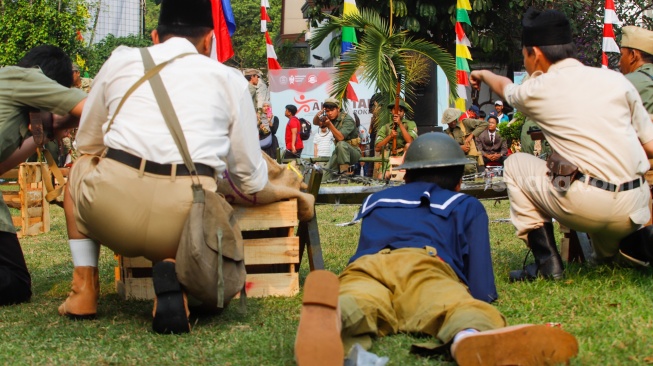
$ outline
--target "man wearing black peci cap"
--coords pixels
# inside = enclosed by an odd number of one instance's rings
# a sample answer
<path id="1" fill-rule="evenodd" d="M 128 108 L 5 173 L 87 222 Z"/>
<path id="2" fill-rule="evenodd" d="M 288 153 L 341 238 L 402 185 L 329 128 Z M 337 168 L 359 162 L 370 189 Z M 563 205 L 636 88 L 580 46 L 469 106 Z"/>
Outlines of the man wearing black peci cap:
<path id="1" fill-rule="evenodd" d="M 473 86 L 479 88 L 483 81 L 504 100 L 537 122 L 555 153 L 547 162 L 527 154 L 512 154 L 504 164 L 504 176 L 511 204 L 511 217 L 519 235 L 533 251 L 535 263 L 511 274 L 511 280 L 533 279 L 538 276 L 555 279 L 563 278 L 563 267 L 553 235 L 552 218 L 572 229 L 588 233 L 591 237 L 596 257 L 600 260 L 613 260 L 618 256 L 620 240 L 646 223 L 651 215 L 648 206 L 650 194 L 643 176 L 650 166 L 646 156 L 653 157 L 653 125 L 633 85 L 621 75 L 609 70 L 587 67 L 574 58 L 575 51 L 569 20 L 560 12 L 553 10 L 540 11 L 530 8 L 523 17 L 522 55 L 530 78 L 521 85 L 515 85 L 508 79 L 486 70 L 474 71 L 470 77 Z"/>
<path id="2" fill-rule="evenodd" d="M 145 83 L 123 100 L 126 93 L 146 72 L 139 48 L 117 47 L 98 73 L 84 110 L 77 136 L 78 149 L 81 154 L 70 173 L 64 204 L 74 268 L 72 290 L 66 300 L 59 308 L 59 314 L 79 318 L 95 317 L 99 295 L 97 263 L 100 243 L 127 257 L 144 256 L 154 262 L 153 270 L 154 290 L 156 295 L 153 328 L 157 333 L 181 333 L 190 331 L 186 298 L 176 277 L 174 260 L 183 227 L 193 201 L 191 184 L 198 180 L 205 190 L 216 190 L 216 177 L 228 168 L 230 176 L 244 193 L 251 194 L 259 191 L 267 184 L 267 167 L 258 145 L 255 109 L 249 94 L 247 82 L 239 71 L 209 59 L 213 35 L 210 0 L 163 0 L 158 27 L 151 33 L 155 46 L 147 48 L 156 65 L 171 60 L 159 73 L 178 119 L 198 174 L 191 178 L 168 128 L 150 85 Z"/>

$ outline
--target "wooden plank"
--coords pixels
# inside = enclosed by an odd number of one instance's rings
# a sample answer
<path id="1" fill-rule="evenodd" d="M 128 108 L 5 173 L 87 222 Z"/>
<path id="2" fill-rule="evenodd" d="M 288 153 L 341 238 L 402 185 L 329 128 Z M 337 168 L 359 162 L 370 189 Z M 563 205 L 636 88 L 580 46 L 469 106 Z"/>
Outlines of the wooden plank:
<path id="1" fill-rule="evenodd" d="M 23 227 L 21 231 L 22 231 L 24 235 L 28 236 L 37 235 L 43 232 L 43 225 L 42 221 L 37 223 L 31 224 L 26 228 Z M 36 219 L 40 220 L 40 217 Z"/>
<path id="2" fill-rule="evenodd" d="M 299 273 L 277 273 L 275 274 L 253 274 L 246 277 L 247 296 L 255 298 L 274 296 L 282 296 L 286 297 L 295 296 L 299 291 Z M 128 300 L 132 299 L 143 300 L 149 300 L 154 298 L 154 291 L 151 278 L 126 278 L 121 281 L 116 281 L 116 289 L 121 298 Z M 237 294 L 236 298 L 240 297 Z"/>
<path id="3" fill-rule="evenodd" d="M 26 209 L 28 212 L 28 216 L 31 217 L 37 217 L 41 218 L 42 221 L 43 217 L 43 207 L 38 206 L 36 207 L 29 207 Z"/>
<path id="4" fill-rule="evenodd" d="M 152 262 L 144 257 L 132 257 L 134 258 L 120 256 L 120 262 L 119 262 L 122 267 L 131 268 L 151 268 L 152 266 Z"/>
<path id="5" fill-rule="evenodd" d="M 21 227 L 23 224 L 22 218 L 19 216 L 12 216 L 12 222 L 15 227 Z"/>
<path id="6" fill-rule="evenodd" d="M 275 273 L 273 274 L 248 274 L 246 278 L 246 292 L 248 297 L 258 298 L 258 297 L 281 296 L 287 297 L 294 296 L 299 293 L 299 277 L 298 273 Z"/>
<path id="7" fill-rule="evenodd" d="M 42 212 L 41 216 L 43 224 L 43 233 L 46 233 L 50 231 L 50 204 L 45 198 L 47 193 L 45 187 L 42 183 L 42 195 L 43 199 L 42 204 Z"/>
<path id="8" fill-rule="evenodd" d="M 116 287 L 117 291 L 122 298 L 127 300 L 131 299 L 140 300 L 153 300 L 155 295 L 152 282 L 152 278 L 126 278 L 122 281 L 116 281 Z"/>
<path id="9" fill-rule="evenodd" d="M 249 239 L 244 241 L 245 257 L 245 263 L 248 265 L 273 264 L 295 264 L 299 263 L 299 237 L 279 237 L 281 238 Z"/>
<path id="10" fill-rule="evenodd" d="M 297 226 L 298 222 L 297 215 L 297 203 L 295 199 L 284 201 L 258 206 L 247 207 L 241 206 L 234 206 L 234 214 L 242 231 L 263 230 L 270 228 L 287 227 L 292 227 Z"/>

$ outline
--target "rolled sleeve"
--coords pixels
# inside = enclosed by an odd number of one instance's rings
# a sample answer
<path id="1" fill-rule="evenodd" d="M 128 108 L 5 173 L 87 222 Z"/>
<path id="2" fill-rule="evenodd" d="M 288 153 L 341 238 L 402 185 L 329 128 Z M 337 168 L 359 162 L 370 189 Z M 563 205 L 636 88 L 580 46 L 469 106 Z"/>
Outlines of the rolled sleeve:
<path id="1" fill-rule="evenodd" d="M 641 143 L 644 144 L 653 140 L 653 118 L 648 113 L 643 105 L 640 97 L 636 89 L 633 87 L 628 89 L 626 95 L 632 114 L 632 124 Z"/>
<path id="2" fill-rule="evenodd" d="M 267 183 L 268 179 L 267 165 L 263 157 L 258 140 L 258 135 L 256 123 L 256 115 L 252 100 L 248 98 L 249 94 L 249 90 L 244 90 L 238 99 L 240 104 L 237 107 L 237 113 L 233 122 L 230 127 L 230 132 L 231 148 L 227 156 L 227 164 L 229 175 L 233 179 L 235 184 L 247 194 L 253 194 L 262 190 Z"/>

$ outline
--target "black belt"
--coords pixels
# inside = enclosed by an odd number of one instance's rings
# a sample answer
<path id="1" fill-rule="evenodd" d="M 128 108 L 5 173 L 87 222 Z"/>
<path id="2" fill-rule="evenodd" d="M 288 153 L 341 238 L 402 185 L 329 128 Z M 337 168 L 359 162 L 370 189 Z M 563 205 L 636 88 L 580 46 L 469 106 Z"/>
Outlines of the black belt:
<path id="1" fill-rule="evenodd" d="M 108 149 L 107 153 L 105 157 L 114 160 L 131 167 L 140 170 L 141 163 L 144 159 L 121 150 L 112 149 Z M 146 160 L 144 171 L 148 173 L 167 176 L 172 175 L 174 164 L 162 164 Z M 195 167 L 197 171 L 197 175 L 215 177 L 215 170 L 208 165 L 195 163 Z M 182 164 L 178 164 L 176 167 L 176 176 L 187 176 L 191 175 L 186 166 Z"/>
<path id="2" fill-rule="evenodd" d="M 608 191 L 613 192 L 617 191 L 617 187 L 619 192 L 626 191 L 640 187 L 641 183 L 641 178 L 636 179 L 622 184 L 618 186 L 609 182 L 605 182 L 599 179 L 579 173 L 577 179 L 582 182 L 585 182 L 586 179 L 589 178 L 588 184 L 601 189 Z"/>

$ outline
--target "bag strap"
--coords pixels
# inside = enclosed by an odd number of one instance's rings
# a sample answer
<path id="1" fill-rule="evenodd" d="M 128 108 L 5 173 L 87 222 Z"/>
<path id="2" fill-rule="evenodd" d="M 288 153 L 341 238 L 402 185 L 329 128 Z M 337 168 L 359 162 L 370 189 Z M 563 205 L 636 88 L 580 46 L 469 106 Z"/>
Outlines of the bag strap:
<path id="1" fill-rule="evenodd" d="M 105 134 L 110 130 L 110 128 L 119 112 L 130 95 L 139 87 L 146 81 L 147 81 L 155 75 L 159 73 L 162 69 L 173 61 L 190 55 L 194 55 L 196 53 L 183 53 L 172 58 L 158 65 L 149 68 L 145 66 L 146 73 L 129 88 L 122 98 L 107 127 Z"/>
<path id="2" fill-rule="evenodd" d="M 146 72 L 146 76 L 151 73 L 149 80 L 150 84 L 162 114 L 186 166 L 193 177 L 197 179 L 197 183 L 199 186 L 199 180 L 195 166 L 190 156 L 185 137 L 172 103 L 158 71 L 161 69 L 163 64 L 155 65 L 148 48 L 139 48 L 142 56 Z M 174 58 L 163 63 L 168 65 Z"/>
<path id="3" fill-rule="evenodd" d="M 649 74 L 642 70 L 639 70 L 639 72 L 640 72 L 647 76 L 653 81 L 653 75 Z"/>

